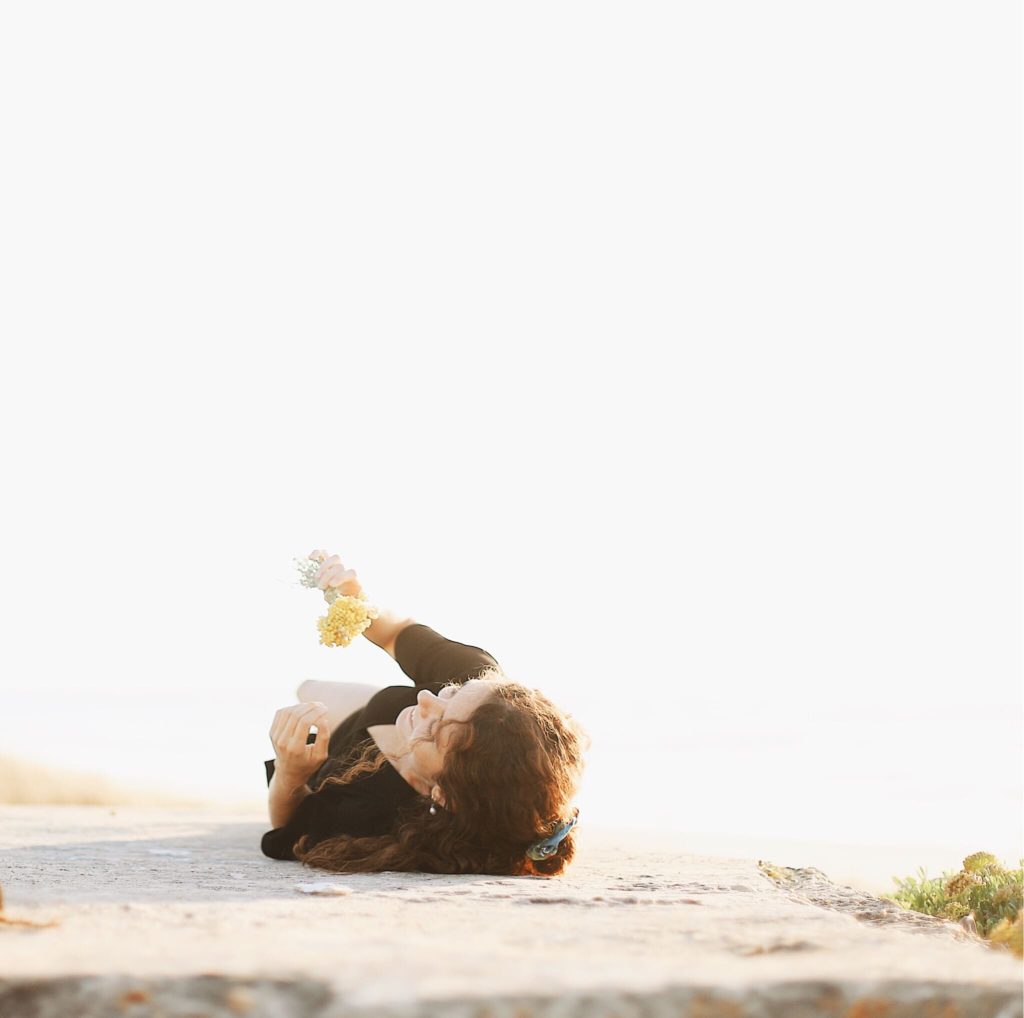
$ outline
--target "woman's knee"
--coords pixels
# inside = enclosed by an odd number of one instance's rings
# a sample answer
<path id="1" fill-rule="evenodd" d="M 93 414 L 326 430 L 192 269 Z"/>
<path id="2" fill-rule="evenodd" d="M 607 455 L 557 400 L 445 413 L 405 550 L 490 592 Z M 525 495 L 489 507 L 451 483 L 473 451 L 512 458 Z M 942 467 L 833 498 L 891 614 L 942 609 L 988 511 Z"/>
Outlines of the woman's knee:
<path id="1" fill-rule="evenodd" d="M 364 705 L 382 686 L 377 684 L 354 682 L 343 682 L 328 680 L 306 679 L 299 684 L 296 694 L 301 702 L 310 702 L 316 700 L 327 702 L 329 706 L 336 701 L 347 705 L 358 700 L 358 706 Z"/>

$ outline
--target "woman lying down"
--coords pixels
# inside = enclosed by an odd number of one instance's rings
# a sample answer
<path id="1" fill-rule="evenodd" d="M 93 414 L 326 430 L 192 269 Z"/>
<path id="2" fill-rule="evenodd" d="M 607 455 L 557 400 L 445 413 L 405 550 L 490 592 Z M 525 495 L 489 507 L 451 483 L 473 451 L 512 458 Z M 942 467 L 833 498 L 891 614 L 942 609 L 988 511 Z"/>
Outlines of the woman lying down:
<path id="1" fill-rule="evenodd" d="M 270 733 L 276 759 L 266 761 L 271 829 L 262 836 L 261 849 L 267 856 L 340 872 L 407 871 L 553 876 L 562 873 L 573 858 L 577 810 L 572 805 L 584 767 L 582 754 L 591 741 L 577 722 L 539 692 L 509 680 L 493 657 L 481 648 L 449 640 L 425 625 L 378 608 L 378 616 L 362 635 L 391 655 L 414 684 L 382 688 L 356 683 L 306 681 L 298 689 L 299 704 L 277 710 Z M 323 551 L 310 556 L 322 562 L 316 577 L 318 587 L 353 595 L 362 593 L 356 574 Z"/>

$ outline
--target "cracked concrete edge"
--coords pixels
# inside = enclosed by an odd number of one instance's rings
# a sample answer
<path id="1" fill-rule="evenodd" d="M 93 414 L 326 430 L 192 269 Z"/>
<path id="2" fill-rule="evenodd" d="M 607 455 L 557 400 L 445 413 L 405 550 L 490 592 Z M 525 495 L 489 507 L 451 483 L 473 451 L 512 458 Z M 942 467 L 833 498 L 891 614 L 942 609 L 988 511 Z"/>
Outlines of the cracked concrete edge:
<path id="1" fill-rule="evenodd" d="M 763 875 L 788 895 L 790 899 L 800 903 L 811 904 L 846 914 L 869 926 L 891 926 L 913 933 L 943 936 L 962 942 L 972 942 L 999 949 L 964 924 L 904 908 L 893 900 L 879 898 L 843 885 L 837 885 L 823 872 L 813 867 L 793 868 L 759 860 L 758 866 Z"/>
<path id="2" fill-rule="evenodd" d="M 740 984 L 728 987 L 676 985 L 644 992 L 607 989 L 540 995 L 497 995 L 486 998 L 459 998 L 394 1001 L 357 999 L 322 981 L 300 977 L 292 979 L 250 979 L 207 974 L 187 977 L 145 979 L 126 976 L 66 976 L 48 979 L 0 979 L 0 1018 L 108 1018 L 123 1015 L 138 1018 L 413 1018 L 643 1018 L 891 1018 L 1024 1018 L 1021 986 L 1016 983 L 976 986 L 970 984 L 898 980 L 870 981 L 802 981 Z"/>

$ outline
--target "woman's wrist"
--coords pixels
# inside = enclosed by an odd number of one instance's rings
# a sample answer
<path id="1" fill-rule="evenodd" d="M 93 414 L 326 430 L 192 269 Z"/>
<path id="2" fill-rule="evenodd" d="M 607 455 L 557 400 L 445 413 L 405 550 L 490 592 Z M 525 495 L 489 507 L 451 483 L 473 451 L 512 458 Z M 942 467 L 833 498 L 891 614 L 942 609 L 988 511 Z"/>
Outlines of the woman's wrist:
<path id="1" fill-rule="evenodd" d="M 405 628 L 416 623 L 412 618 L 401 616 L 386 609 L 378 608 L 378 616 L 363 632 L 364 637 L 374 644 L 384 649 L 394 657 L 394 644 L 399 633 Z"/>
<path id="2" fill-rule="evenodd" d="M 280 795 L 289 795 L 298 793 L 300 789 L 307 788 L 307 781 L 313 774 L 302 774 L 276 765 L 268 788 Z"/>
<path id="3" fill-rule="evenodd" d="M 271 825 L 276 828 L 286 824 L 301 801 L 312 793 L 306 784 L 306 779 L 283 773 L 275 768 L 268 790 L 268 807 Z"/>

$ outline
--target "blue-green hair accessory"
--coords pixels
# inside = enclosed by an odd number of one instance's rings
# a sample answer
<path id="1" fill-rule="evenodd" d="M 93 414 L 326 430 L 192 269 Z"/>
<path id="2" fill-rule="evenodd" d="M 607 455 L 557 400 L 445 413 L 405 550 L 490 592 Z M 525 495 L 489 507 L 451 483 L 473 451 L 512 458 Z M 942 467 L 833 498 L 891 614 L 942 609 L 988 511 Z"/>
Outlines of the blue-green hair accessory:
<path id="1" fill-rule="evenodd" d="M 530 845 L 525 854 L 533 860 L 542 861 L 556 854 L 559 844 L 577 824 L 579 812 L 577 808 L 572 819 L 561 825 L 549 836 Z"/>

